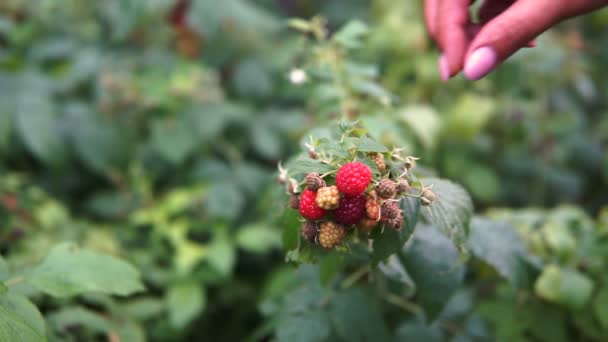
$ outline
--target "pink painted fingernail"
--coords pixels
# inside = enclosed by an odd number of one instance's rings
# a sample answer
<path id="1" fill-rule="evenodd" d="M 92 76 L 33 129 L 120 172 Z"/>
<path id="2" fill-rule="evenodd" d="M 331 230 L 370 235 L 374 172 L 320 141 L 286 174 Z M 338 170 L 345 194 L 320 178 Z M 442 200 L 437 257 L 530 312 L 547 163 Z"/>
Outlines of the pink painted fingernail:
<path id="1" fill-rule="evenodd" d="M 448 81 L 450 77 L 449 66 L 447 58 L 443 55 L 441 55 L 439 59 L 439 68 L 441 80 L 444 82 Z"/>
<path id="2" fill-rule="evenodd" d="M 464 70 L 464 74 L 468 80 L 477 80 L 481 78 L 487 74 L 496 66 L 497 62 L 497 55 L 493 48 L 487 47 L 481 47 L 476 50 L 470 55 L 465 64 Z"/>

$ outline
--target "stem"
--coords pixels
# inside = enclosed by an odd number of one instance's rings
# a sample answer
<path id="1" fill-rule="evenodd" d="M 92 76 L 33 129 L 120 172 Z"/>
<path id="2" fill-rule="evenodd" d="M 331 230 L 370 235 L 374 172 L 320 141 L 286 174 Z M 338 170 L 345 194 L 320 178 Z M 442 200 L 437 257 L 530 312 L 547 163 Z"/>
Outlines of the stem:
<path id="1" fill-rule="evenodd" d="M 387 293 L 384 297 L 384 299 L 390 303 L 395 305 L 405 310 L 414 314 L 418 314 L 422 313 L 422 309 L 416 304 L 412 302 L 402 298 L 401 297 L 391 293 Z"/>
<path id="2" fill-rule="evenodd" d="M 18 276 L 13 278 L 12 278 L 6 281 L 5 284 L 8 287 L 16 285 L 20 283 L 25 280 L 23 276 Z"/>
<path id="3" fill-rule="evenodd" d="M 367 273 L 371 270 L 370 269 L 369 265 L 365 265 L 350 275 L 342 282 L 341 286 L 345 289 L 350 287 L 362 277 Z"/>

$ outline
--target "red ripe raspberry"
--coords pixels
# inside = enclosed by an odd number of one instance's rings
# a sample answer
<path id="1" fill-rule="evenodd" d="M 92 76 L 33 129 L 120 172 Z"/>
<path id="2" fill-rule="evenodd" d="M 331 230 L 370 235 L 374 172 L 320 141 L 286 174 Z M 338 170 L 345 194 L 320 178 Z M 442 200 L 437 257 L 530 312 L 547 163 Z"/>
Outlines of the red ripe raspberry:
<path id="1" fill-rule="evenodd" d="M 370 168 L 364 164 L 359 162 L 352 162 L 344 165 L 338 170 L 336 177 L 336 184 L 341 193 L 347 196 L 357 196 L 363 193 L 371 181 L 372 174 Z"/>
<path id="2" fill-rule="evenodd" d="M 300 214 L 305 218 L 311 220 L 318 220 L 322 218 L 326 215 L 326 211 L 316 205 L 315 201 L 316 197 L 316 193 L 307 189 L 302 192 L 300 199 L 299 208 Z"/>
<path id="3" fill-rule="evenodd" d="M 360 195 L 355 197 L 346 197 L 341 199 L 339 207 L 334 211 L 334 215 L 336 222 L 344 225 L 348 225 L 355 224 L 361 220 L 366 214 L 366 209 L 365 205 L 366 201 L 364 193 Z"/>

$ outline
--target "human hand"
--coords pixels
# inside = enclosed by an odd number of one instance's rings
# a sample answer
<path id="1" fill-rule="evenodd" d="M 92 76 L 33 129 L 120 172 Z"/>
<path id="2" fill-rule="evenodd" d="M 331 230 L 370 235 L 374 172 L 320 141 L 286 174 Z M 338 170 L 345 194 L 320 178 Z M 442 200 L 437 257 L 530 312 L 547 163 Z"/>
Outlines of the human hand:
<path id="1" fill-rule="evenodd" d="M 479 11 L 479 23 L 473 24 L 469 15 L 469 5 L 475 0 L 425 0 L 424 7 L 427 30 L 440 49 L 439 68 L 443 82 L 462 71 L 468 80 L 478 80 L 490 72 L 518 50 L 531 44 L 537 36 L 560 21 L 598 9 L 608 4 L 608 0 L 485 0 Z"/>

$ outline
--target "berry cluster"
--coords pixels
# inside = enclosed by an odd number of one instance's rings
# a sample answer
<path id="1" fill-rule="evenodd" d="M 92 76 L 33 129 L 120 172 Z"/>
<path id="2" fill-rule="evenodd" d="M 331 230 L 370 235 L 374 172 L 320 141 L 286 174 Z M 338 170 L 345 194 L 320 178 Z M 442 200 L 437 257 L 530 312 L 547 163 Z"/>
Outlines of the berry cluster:
<path id="1" fill-rule="evenodd" d="M 370 161 L 367 165 L 360 161 L 337 161 L 336 170 L 320 174 L 316 172 L 308 172 L 301 183 L 291 178 L 288 188 L 291 195 L 289 207 L 297 209 L 304 221 L 300 231 L 303 238 L 326 249 L 331 249 L 341 244 L 344 238 L 352 231 L 357 231 L 362 234 L 367 234 L 379 227 L 400 230 L 404 223 L 404 214 L 399 205 L 400 198 L 409 194 L 411 187 L 406 176 L 417 158 L 409 157 L 401 160 L 403 173 L 394 177 L 383 153 L 371 153 L 362 155 Z M 414 197 L 418 197 L 423 205 L 431 205 L 436 195 L 428 188 L 423 188 Z M 300 185 L 304 187 L 303 192 L 297 192 Z M 368 165 L 376 165 L 375 172 Z"/>

